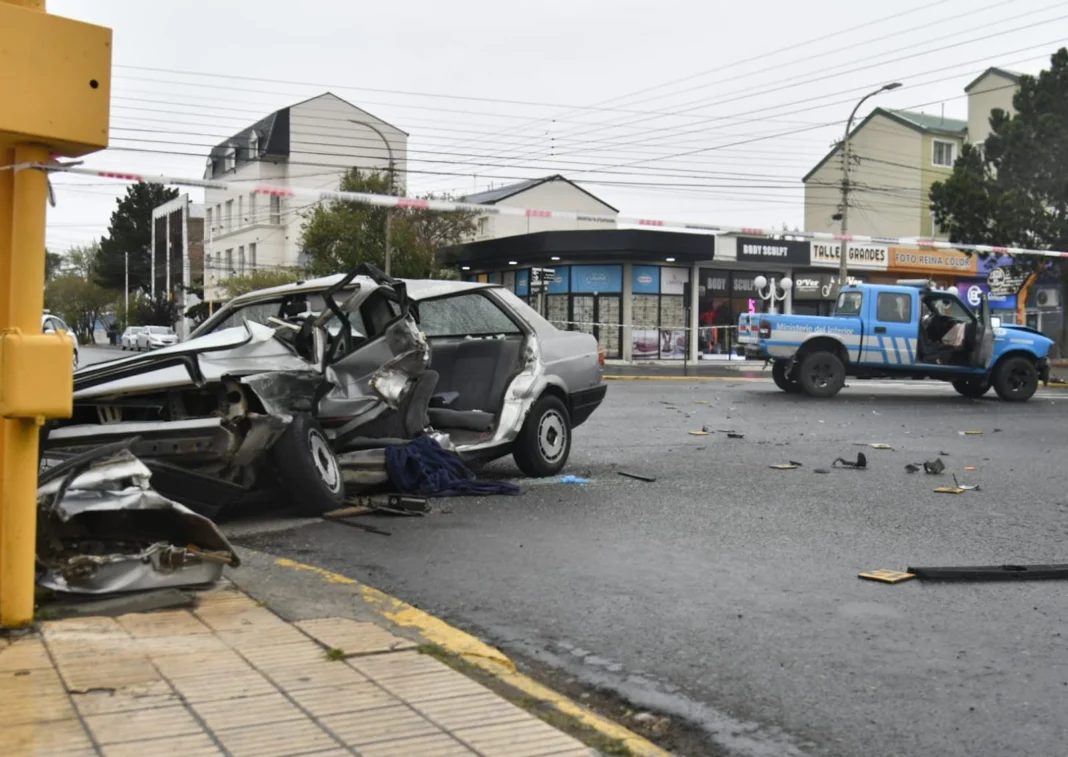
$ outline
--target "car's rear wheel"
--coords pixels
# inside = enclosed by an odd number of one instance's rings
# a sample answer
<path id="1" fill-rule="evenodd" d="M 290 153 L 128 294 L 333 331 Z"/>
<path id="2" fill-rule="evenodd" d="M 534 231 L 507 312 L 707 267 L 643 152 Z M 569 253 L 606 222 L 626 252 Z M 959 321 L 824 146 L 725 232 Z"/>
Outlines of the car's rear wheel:
<path id="1" fill-rule="evenodd" d="M 344 482 L 338 461 L 319 423 L 308 414 L 296 414 L 287 429 L 270 450 L 270 458 L 281 484 L 297 509 L 309 515 L 318 515 L 340 508 L 345 499 Z"/>
<path id="2" fill-rule="evenodd" d="M 966 379 L 957 379 L 952 382 L 954 389 L 960 394 L 966 397 L 977 399 L 982 397 L 990 390 L 991 386 L 990 382 L 984 378 L 970 378 Z"/>
<path id="3" fill-rule="evenodd" d="M 815 351 L 804 357 L 798 370 L 798 380 L 803 390 L 810 396 L 821 398 L 829 398 L 835 396 L 845 384 L 845 367 L 840 358 L 828 351 Z"/>
<path id="4" fill-rule="evenodd" d="M 802 388 L 797 378 L 797 374 L 796 370 L 788 371 L 789 360 L 776 360 L 772 366 L 772 378 L 777 387 L 788 393 L 800 393 Z"/>
<path id="5" fill-rule="evenodd" d="M 1012 357 L 1003 361 L 994 369 L 993 386 L 997 394 L 1002 400 L 1016 402 L 1026 401 L 1032 397 L 1037 390 L 1039 381 L 1038 372 L 1032 360 L 1022 357 Z"/>
<path id="6" fill-rule="evenodd" d="M 513 446 L 513 457 L 520 470 L 529 477 L 547 477 L 557 474 L 565 465 L 569 456 L 571 443 L 571 425 L 569 413 L 563 402 L 557 396 L 545 394 L 534 404 Z"/>

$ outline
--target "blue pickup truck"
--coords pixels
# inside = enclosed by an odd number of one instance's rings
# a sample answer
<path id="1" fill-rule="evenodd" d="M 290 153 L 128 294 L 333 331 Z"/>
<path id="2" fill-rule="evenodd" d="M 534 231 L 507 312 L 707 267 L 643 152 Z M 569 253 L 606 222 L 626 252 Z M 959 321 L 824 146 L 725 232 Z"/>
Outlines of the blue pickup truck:
<path id="1" fill-rule="evenodd" d="M 1040 382 L 1049 383 L 1051 339 L 1026 326 L 1004 325 L 992 316 L 985 296 L 973 312 L 953 291 L 937 290 L 927 281 L 903 281 L 895 285 L 854 285 L 841 288 L 833 314 L 828 317 L 767 314 L 742 316 L 738 325 L 751 335 L 745 348 L 747 357 L 773 362 L 772 378 L 781 390 L 818 397 L 834 397 L 844 385 L 847 376 L 866 378 L 929 378 L 951 382 L 958 393 L 977 399 L 993 388 L 1002 400 L 1020 402 L 1030 399 Z M 752 321 L 758 321 L 755 335 L 752 331 Z"/>

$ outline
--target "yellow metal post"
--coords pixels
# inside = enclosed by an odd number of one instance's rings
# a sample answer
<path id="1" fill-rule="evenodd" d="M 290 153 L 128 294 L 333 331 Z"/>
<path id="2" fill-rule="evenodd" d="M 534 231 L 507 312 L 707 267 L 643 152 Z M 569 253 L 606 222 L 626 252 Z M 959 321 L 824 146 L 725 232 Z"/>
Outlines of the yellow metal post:
<path id="1" fill-rule="evenodd" d="M 111 64 L 111 31 L 45 13 L 45 0 L 0 0 L 0 627 L 18 627 L 33 621 L 39 426 L 46 418 L 69 416 L 71 403 L 71 347 L 64 337 L 40 336 L 44 281 L 47 175 L 26 165 L 49 163 L 50 155 L 80 156 L 107 146 Z"/>

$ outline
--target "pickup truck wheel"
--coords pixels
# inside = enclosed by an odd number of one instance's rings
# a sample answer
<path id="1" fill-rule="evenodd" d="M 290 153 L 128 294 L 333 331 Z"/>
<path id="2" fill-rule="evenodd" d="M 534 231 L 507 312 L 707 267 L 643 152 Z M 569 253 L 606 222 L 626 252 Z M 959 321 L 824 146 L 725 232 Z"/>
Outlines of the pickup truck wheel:
<path id="1" fill-rule="evenodd" d="M 1026 401 L 1032 397 L 1037 390 L 1039 381 L 1037 369 L 1032 361 L 1023 357 L 1011 357 L 998 365 L 994 371 L 993 386 L 997 394 L 1002 400 L 1016 402 Z"/>
<path id="2" fill-rule="evenodd" d="M 957 379 L 952 382 L 954 389 L 960 394 L 966 397 L 978 399 L 984 396 L 991 389 L 991 384 L 985 379 Z"/>
<path id="3" fill-rule="evenodd" d="M 772 378 L 777 387 L 788 393 L 800 393 L 802 388 L 797 378 L 797 373 L 796 369 L 787 373 L 788 360 L 776 360 L 772 366 Z"/>
<path id="4" fill-rule="evenodd" d="M 569 456 L 571 441 L 571 423 L 567 408 L 558 397 L 546 394 L 542 396 L 532 407 L 513 446 L 513 458 L 519 468 L 525 475 L 533 478 L 553 476 L 563 468 Z"/>
<path id="5" fill-rule="evenodd" d="M 818 351 L 809 354 L 801 362 L 798 372 L 798 380 L 803 390 L 812 397 L 827 398 L 835 396 L 845 384 L 845 368 L 841 360 L 830 352 Z"/>
<path id="6" fill-rule="evenodd" d="M 345 497 L 344 482 L 337 459 L 319 423 L 308 414 L 295 414 L 288 428 L 270 449 L 270 460 L 282 487 L 298 510 L 309 515 L 319 515 L 342 507 Z"/>

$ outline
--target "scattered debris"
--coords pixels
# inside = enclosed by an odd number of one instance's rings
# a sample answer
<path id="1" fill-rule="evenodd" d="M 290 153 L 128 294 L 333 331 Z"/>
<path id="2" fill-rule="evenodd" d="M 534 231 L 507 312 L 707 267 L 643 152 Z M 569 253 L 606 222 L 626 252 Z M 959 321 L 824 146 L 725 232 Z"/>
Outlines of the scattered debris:
<path id="1" fill-rule="evenodd" d="M 933 493 L 961 494 L 965 492 L 965 489 L 957 487 L 940 487 L 933 489 Z"/>
<path id="2" fill-rule="evenodd" d="M 558 482 L 562 484 L 572 484 L 583 485 L 589 483 L 589 479 L 579 477 L 572 475 L 566 475 L 561 477 Z"/>
<path id="3" fill-rule="evenodd" d="M 818 468 L 813 470 L 813 472 L 817 474 L 829 474 L 830 470 L 828 469 Z"/>
<path id="4" fill-rule="evenodd" d="M 955 474 L 952 475 L 955 486 L 960 489 L 966 491 L 976 491 L 980 490 L 980 485 L 964 485 L 959 483 L 957 479 Z"/>
<path id="5" fill-rule="evenodd" d="M 727 432 L 727 437 L 731 439 L 744 439 L 744 434 L 737 433 L 731 432 Z"/>
<path id="6" fill-rule="evenodd" d="M 709 432 L 705 430 L 698 430 L 696 431 L 692 430 L 687 433 L 694 436 L 705 436 L 709 435 Z"/>
<path id="7" fill-rule="evenodd" d="M 894 449 L 891 445 L 883 443 L 872 443 L 868 445 L 873 449 L 880 450 L 892 450 Z"/>
<path id="8" fill-rule="evenodd" d="M 832 463 L 832 467 L 838 467 L 838 466 L 855 469 L 862 469 L 866 468 L 867 464 L 866 456 L 862 453 L 858 453 L 856 461 L 849 461 L 843 458 L 839 457 Z"/>
<path id="9" fill-rule="evenodd" d="M 963 431 L 957 433 L 962 436 L 967 436 L 982 435 L 984 431 L 978 430 L 971 430 L 967 431 Z"/>
<path id="10" fill-rule="evenodd" d="M 998 428 L 993 428 L 992 431 L 994 433 L 998 433 L 1002 431 L 1002 429 Z"/>
<path id="11" fill-rule="evenodd" d="M 923 580 L 946 581 L 995 581 L 1068 579 L 1068 564 L 1048 564 L 1044 565 L 1021 565 L 942 567 L 907 567 L 908 572 Z"/>
<path id="12" fill-rule="evenodd" d="M 858 573 L 858 577 L 862 579 L 880 582 L 894 584 L 909 580 L 916 577 L 910 567 L 909 572 L 903 572 L 885 569 L 880 569 Z"/>
<path id="13" fill-rule="evenodd" d="M 790 464 L 798 467 L 802 467 L 804 463 L 790 460 L 792 461 L 789 461 Z"/>
<path id="14" fill-rule="evenodd" d="M 638 474 L 632 473 L 625 471 L 617 471 L 618 475 L 629 478 L 645 482 L 655 482 L 657 478 Z"/>
<path id="15" fill-rule="evenodd" d="M 945 451 L 940 451 L 939 454 L 940 456 L 947 457 L 951 454 Z"/>
<path id="16" fill-rule="evenodd" d="M 914 473 L 918 472 L 922 469 L 921 464 L 909 463 L 905 465 L 906 472 L 910 473 Z"/>
<path id="17" fill-rule="evenodd" d="M 432 436 L 421 436 L 403 445 L 389 446 L 385 448 L 385 462 L 390 481 L 397 490 L 405 494 L 436 497 L 503 494 L 515 495 L 520 493 L 519 487 L 514 484 L 502 481 L 476 480 L 475 476 L 454 451 L 445 449 Z"/>
<path id="18" fill-rule="evenodd" d="M 939 457 L 934 460 L 923 462 L 923 468 L 926 473 L 932 475 L 940 475 L 945 469 L 945 464 Z"/>
<path id="19" fill-rule="evenodd" d="M 675 406 L 671 405 L 666 405 L 664 409 L 671 410 L 677 410 L 679 409 Z"/>
<path id="20" fill-rule="evenodd" d="M 769 465 L 769 468 L 781 470 L 788 470 L 797 469 L 800 465 L 791 463 L 789 464 L 777 464 Z"/>
<path id="21" fill-rule="evenodd" d="M 708 405 L 709 403 L 708 401 L 704 400 L 696 400 L 695 399 L 694 404 L 704 405 Z"/>
<path id="22" fill-rule="evenodd" d="M 976 471 L 978 467 L 974 466 L 965 466 L 964 470 L 967 471 Z"/>

